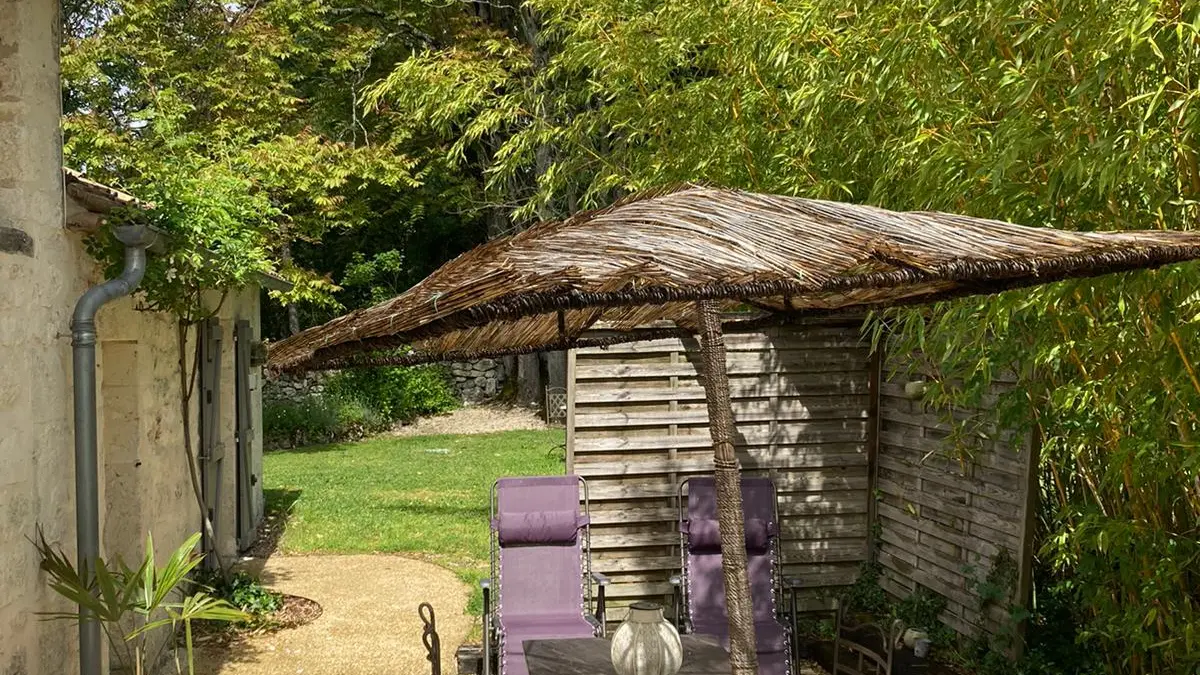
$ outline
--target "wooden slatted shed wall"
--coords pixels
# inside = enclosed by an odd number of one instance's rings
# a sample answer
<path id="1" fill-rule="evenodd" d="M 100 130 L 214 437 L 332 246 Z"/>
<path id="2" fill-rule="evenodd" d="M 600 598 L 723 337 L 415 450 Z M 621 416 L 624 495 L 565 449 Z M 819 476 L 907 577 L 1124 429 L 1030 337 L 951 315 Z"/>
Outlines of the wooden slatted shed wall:
<path id="1" fill-rule="evenodd" d="M 1032 539 L 1032 516 L 1036 494 L 1036 462 L 1030 437 L 988 427 L 972 430 L 967 453 L 953 449 L 962 445 L 949 440 L 955 426 L 949 420 L 978 422 L 989 418 L 978 410 L 935 411 L 906 392 L 902 368 L 889 369 L 881 387 L 877 481 L 879 501 L 876 506 L 880 527 L 878 557 L 883 569 L 882 584 L 890 594 L 903 599 L 922 586 L 947 598 L 947 606 L 940 619 L 949 627 L 965 635 L 977 635 L 980 628 L 994 634 L 1006 630 L 1007 612 L 993 602 L 981 609 L 978 587 L 1000 559 L 1010 574 L 1009 600 L 1028 597 Z M 999 393 L 1012 387 L 1012 382 L 997 382 L 982 405 L 991 407 Z"/>
<path id="2" fill-rule="evenodd" d="M 803 578 L 806 588 L 805 609 L 827 606 L 823 591 L 853 583 L 867 554 L 869 477 L 867 433 L 870 398 L 870 346 L 862 339 L 860 318 L 825 318 L 757 333 L 725 336 L 738 452 L 746 475 L 765 474 L 772 476 L 780 493 L 781 548 L 785 574 Z M 586 478 L 590 487 L 594 568 L 611 576 L 612 619 L 621 620 L 627 603 L 645 598 L 670 603 L 669 577 L 679 569 L 676 495 L 680 481 L 690 476 L 711 473 L 712 457 L 704 392 L 697 378 L 698 346 L 694 340 L 664 339 L 571 352 L 568 362 L 568 469 Z"/>

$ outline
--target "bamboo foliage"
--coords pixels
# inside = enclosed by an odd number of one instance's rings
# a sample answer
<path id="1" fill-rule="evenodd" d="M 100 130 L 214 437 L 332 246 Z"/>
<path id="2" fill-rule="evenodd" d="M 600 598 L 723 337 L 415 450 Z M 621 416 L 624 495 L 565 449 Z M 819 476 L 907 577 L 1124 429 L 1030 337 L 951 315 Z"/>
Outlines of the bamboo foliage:
<path id="1" fill-rule="evenodd" d="M 1197 652 L 1198 600 L 1194 581 L 1200 556 L 1200 486 L 1196 479 L 1200 466 L 1194 438 L 1200 426 L 1194 411 L 1200 403 L 1200 392 L 1192 378 L 1197 364 L 1185 346 L 1197 343 L 1190 269 L 1171 269 L 1151 275 L 1126 275 L 1120 285 L 1079 281 L 1036 290 L 1020 298 L 1005 296 L 994 302 L 961 302 L 907 318 L 910 326 L 893 348 L 906 349 L 920 342 L 943 376 L 967 374 L 963 388 L 934 387 L 941 402 L 974 401 L 995 372 L 1014 366 L 1024 367 L 1023 386 L 1002 399 L 996 413 L 1003 426 L 1020 427 L 1037 424 L 1043 432 L 1039 563 L 1050 581 L 1040 592 L 1066 591 L 1081 611 L 1079 638 L 1083 644 L 1098 646 L 1108 672 L 1155 673 L 1191 672 L 1200 662 Z"/>

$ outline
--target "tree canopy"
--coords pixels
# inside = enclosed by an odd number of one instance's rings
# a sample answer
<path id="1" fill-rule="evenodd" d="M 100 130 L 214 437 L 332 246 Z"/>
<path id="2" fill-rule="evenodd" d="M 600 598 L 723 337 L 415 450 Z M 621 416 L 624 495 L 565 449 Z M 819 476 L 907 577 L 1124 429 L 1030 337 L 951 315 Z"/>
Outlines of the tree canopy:
<path id="1" fill-rule="evenodd" d="M 63 75 L 65 160 L 96 179 L 119 186 L 156 206 L 147 216 L 173 234 L 178 249 L 150 269 L 152 282 L 143 286 L 151 305 L 196 314 L 196 288 L 241 285 L 255 272 L 280 272 L 298 285 L 288 299 L 337 308 L 336 266 L 308 259 L 296 265 L 290 248 L 365 229 L 386 219 L 401 227 L 444 197 L 464 199 L 462 180 L 441 171 L 420 144 L 408 144 L 404 130 L 387 129 L 380 117 L 368 118 L 358 99 L 362 82 L 387 64 L 406 57 L 428 37 L 418 26 L 397 30 L 408 18 L 400 13 L 300 0 L 274 1 L 247 5 L 169 0 L 104 0 L 68 4 L 64 9 Z M 201 248 L 217 252 L 216 260 L 200 255 Z"/>

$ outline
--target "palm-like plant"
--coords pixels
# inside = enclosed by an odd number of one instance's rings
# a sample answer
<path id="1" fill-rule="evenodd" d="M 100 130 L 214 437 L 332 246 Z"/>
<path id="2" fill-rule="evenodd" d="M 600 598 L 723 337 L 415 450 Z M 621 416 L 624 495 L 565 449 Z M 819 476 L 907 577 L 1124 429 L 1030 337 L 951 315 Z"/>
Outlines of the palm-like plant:
<path id="1" fill-rule="evenodd" d="M 93 575 L 78 570 L 61 549 L 51 546 L 40 531 L 35 544 L 41 556 L 41 567 L 49 576 L 50 587 L 58 594 L 89 611 L 101 625 L 119 666 L 136 675 L 145 675 L 169 648 L 174 653 L 177 672 L 184 672 L 174 636 L 181 627 L 183 631 L 186 673 L 194 675 L 193 622 L 199 620 L 226 622 L 246 620 L 249 616 L 226 601 L 190 587 L 189 575 L 201 562 L 202 556 L 195 552 L 201 534 L 193 535 L 171 555 L 162 567 L 157 566 L 152 536 L 147 537 L 145 551 L 139 567 L 132 568 L 119 558 L 111 564 L 97 558 Z M 44 614 L 49 619 L 78 620 L 77 613 L 53 612 Z M 171 632 L 156 645 L 154 638 L 163 628 Z"/>

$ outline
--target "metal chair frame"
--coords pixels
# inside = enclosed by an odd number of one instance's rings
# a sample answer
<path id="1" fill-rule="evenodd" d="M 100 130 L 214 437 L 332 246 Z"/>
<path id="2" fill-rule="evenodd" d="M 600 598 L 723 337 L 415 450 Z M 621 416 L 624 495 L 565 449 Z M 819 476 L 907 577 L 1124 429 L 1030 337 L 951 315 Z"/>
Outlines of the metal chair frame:
<path id="1" fill-rule="evenodd" d="M 590 501 L 587 481 L 581 476 L 575 476 L 582 486 L 584 523 L 583 528 L 583 567 L 580 574 L 584 581 L 585 607 L 595 607 L 594 613 L 583 617 L 593 624 L 599 637 L 606 637 L 605 612 L 605 590 L 609 583 L 607 576 L 594 571 L 592 567 L 590 528 Z M 490 675 L 493 671 L 491 660 L 499 654 L 493 654 L 493 644 L 498 643 L 494 614 L 496 609 L 491 601 L 493 583 L 498 594 L 501 590 L 498 579 L 499 549 L 498 533 L 489 527 L 489 569 L 490 577 L 480 582 L 483 593 L 483 675 Z M 489 524 L 497 518 L 497 489 L 499 481 L 494 481 L 490 489 Z M 599 589 L 594 595 L 594 585 Z M 494 672 L 500 672 L 498 666 Z"/>
<path id="2" fill-rule="evenodd" d="M 875 675 L 891 675 L 893 666 L 896 646 L 903 634 L 906 627 L 903 621 L 894 619 L 887 630 L 876 622 L 853 622 L 848 619 L 851 608 L 845 598 L 838 598 L 835 618 L 835 631 L 832 675 L 867 675 L 871 672 Z M 860 642 L 844 636 L 847 632 L 872 633 L 877 635 L 883 646 L 882 654 Z M 843 648 L 857 658 L 854 666 L 842 663 L 841 659 Z"/>
<path id="3" fill-rule="evenodd" d="M 426 657 L 431 665 L 431 675 L 442 675 L 440 638 L 436 629 L 436 617 L 434 609 L 430 603 L 424 602 L 418 606 L 418 613 L 423 625 L 422 641 L 426 651 Z"/>
<path id="4" fill-rule="evenodd" d="M 773 559 L 772 602 L 775 608 L 776 619 L 788 629 L 789 654 L 793 673 L 799 657 L 799 648 L 796 642 L 797 594 L 800 584 L 798 578 L 782 576 L 782 561 L 779 549 L 778 533 L 771 544 L 770 553 Z M 686 521 L 687 501 L 685 489 L 691 477 L 681 480 L 677 489 L 677 526 L 679 537 L 679 573 L 670 576 L 670 582 L 673 587 L 675 621 L 677 629 L 685 635 L 693 632 L 690 615 L 687 609 L 687 597 L 689 590 L 687 580 L 687 537 L 681 524 Z M 778 491 L 772 481 L 772 518 L 777 527 L 779 523 Z M 786 614 L 780 605 L 787 605 Z"/>

